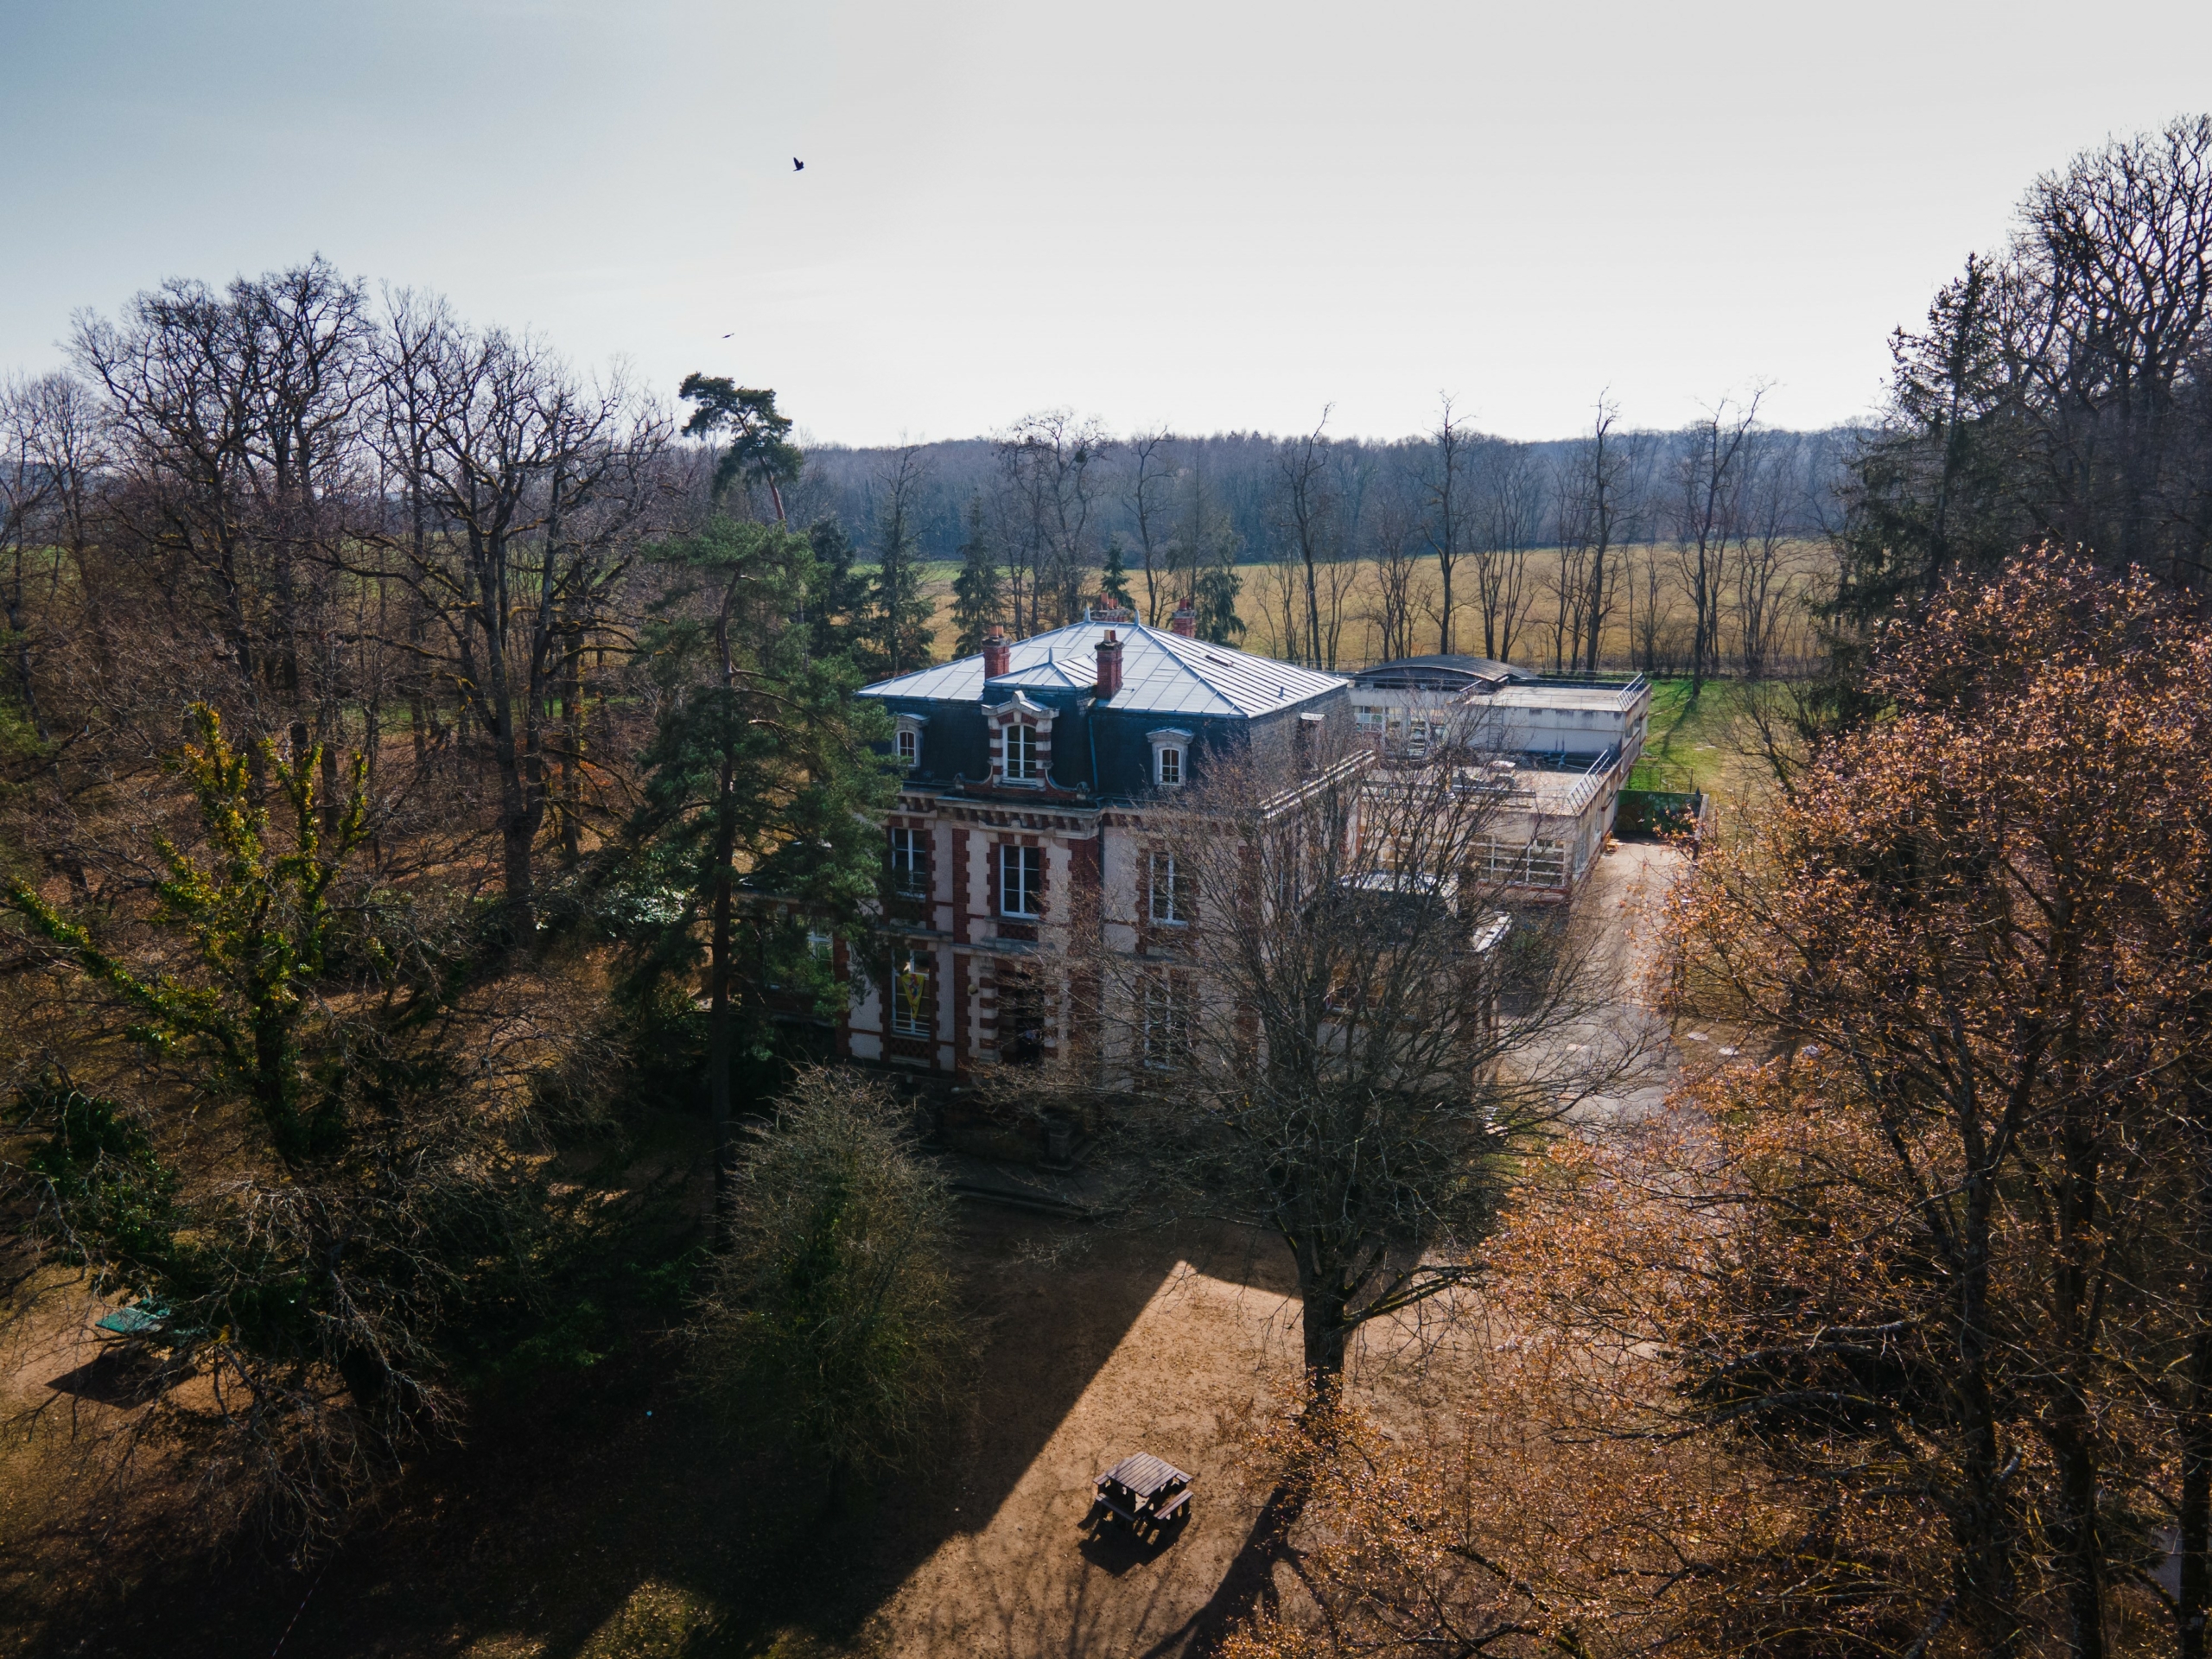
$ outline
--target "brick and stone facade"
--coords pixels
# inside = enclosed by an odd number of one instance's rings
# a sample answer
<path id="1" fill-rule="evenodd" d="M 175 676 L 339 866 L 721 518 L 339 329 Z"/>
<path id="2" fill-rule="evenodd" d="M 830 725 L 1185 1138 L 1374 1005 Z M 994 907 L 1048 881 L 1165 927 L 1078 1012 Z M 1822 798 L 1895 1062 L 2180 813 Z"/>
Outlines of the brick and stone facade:
<path id="1" fill-rule="evenodd" d="M 850 1058 L 951 1079 L 991 1066 L 1052 1060 L 1084 1039 L 1061 964 L 1071 925 L 1104 925 L 1111 949 L 1146 950 L 1147 825 L 1224 754 L 1295 768 L 1318 724 L 1352 722 L 1345 681 L 1117 617 L 1071 626 L 1014 644 L 992 640 L 982 654 L 863 688 L 916 737 L 893 750 L 909 767 L 886 830 L 904 886 L 884 919 L 888 958 L 867 973 L 842 1035 Z"/>

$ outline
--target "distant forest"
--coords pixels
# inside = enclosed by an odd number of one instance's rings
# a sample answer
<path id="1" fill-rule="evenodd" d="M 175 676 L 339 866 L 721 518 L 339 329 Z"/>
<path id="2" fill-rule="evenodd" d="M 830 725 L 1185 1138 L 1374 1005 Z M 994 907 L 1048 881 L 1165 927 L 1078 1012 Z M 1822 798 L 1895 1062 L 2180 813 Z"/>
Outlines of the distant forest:
<path id="1" fill-rule="evenodd" d="M 1624 430 L 1605 406 L 1580 437 L 1524 443 L 1478 433 L 1443 406 L 1430 432 L 1389 442 L 1327 435 L 1118 434 L 1063 411 L 1032 416 L 996 436 L 897 448 L 817 447 L 782 498 L 793 522 L 836 524 L 850 556 L 890 595 L 910 591 L 912 613 L 947 625 L 917 627 L 916 647 L 937 655 L 972 650 L 994 624 L 1026 634 L 1078 617 L 1104 593 L 1156 625 L 1187 602 L 1202 634 L 1328 668 L 1435 649 L 1525 658 L 1555 668 L 1770 672 L 1811 642 L 1782 636 L 1784 598 L 1816 578 L 1806 554 L 1841 522 L 1840 491 L 1864 434 L 1850 427 L 1802 433 L 1762 427 L 1755 397 L 1677 431 Z M 946 571 L 959 571 L 944 610 Z"/>
<path id="2" fill-rule="evenodd" d="M 1161 461 L 1173 471 L 1185 510 L 1198 499 L 1237 538 L 1239 563 L 1264 562 L 1278 538 L 1281 438 L 1256 432 L 1164 436 Z M 921 474 L 912 491 L 912 531 L 918 556 L 927 563 L 957 563 L 969 534 L 969 507 L 1006 486 L 999 442 L 979 436 L 912 446 Z M 1837 489 L 1862 428 L 1838 427 L 1812 431 L 1761 429 L 1753 440 L 1762 464 L 1773 469 L 1789 533 L 1806 538 L 1826 533 L 1838 519 Z M 808 449 L 806 473 L 797 497 L 810 517 L 831 513 L 857 538 L 880 524 L 905 448 L 824 444 Z M 1412 484 L 1434 462 L 1435 442 L 1427 436 L 1393 440 L 1325 439 L 1348 539 L 1356 543 L 1369 502 Z M 1624 542 L 1662 541 L 1673 534 L 1681 461 L 1698 447 L 1700 429 L 1627 432 L 1618 441 L 1637 449 L 1636 498 L 1625 517 Z M 1589 441 L 1586 436 L 1524 442 L 1478 436 L 1478 448 L 1517 453 L 1546 482 L 1538 544 L 1559 546 L 1567 510 L 1560 487 Z M 1133 497 L 1134 464 L 1126 443 L 1105 450 L 1095 533 L 1133 547 L 1141 540 Z"/>

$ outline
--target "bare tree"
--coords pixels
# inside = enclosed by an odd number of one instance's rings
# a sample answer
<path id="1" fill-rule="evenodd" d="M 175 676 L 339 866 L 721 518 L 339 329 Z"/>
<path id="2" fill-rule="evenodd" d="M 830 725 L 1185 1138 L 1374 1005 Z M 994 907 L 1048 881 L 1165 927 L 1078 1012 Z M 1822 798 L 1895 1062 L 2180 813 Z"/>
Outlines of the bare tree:
<path id="1" fill-rule="evenodd" d="M 1096 508 L 1099 482 L 1095 472 L 1113 446 L 1102 424 L 1094 419 L 1079 420 L 1065 410 L 1027 416 L 996 441 L 1003 499 L 1001 513 L 1002 539 L 1027 575 L 1027 615 L 1023 615 L 1022 582 L 1017 577 L 1012 596 L 1017 632 L 1027 632 L 1073 619 L 1080 611 L 1082 594 L 1091 566 L 1092 518 Z"/>
<path id="2" fill-rule="evenodd" d="M 361 288 L 319 259 L 257 279 L 240 278 L 219 294 L 198 283 L 176 281 L 132 300 L 119 323 L 89 316 L 79 321 L 73 347 L 78 364 L 103 392 L 108 445 L 122 476 L 106 504 L 121 536 L 178 569 L 181 602 L 220 631 L 236 679 L 226 701 L 257 734 L 283 730 L 294 753 L 304 753 L 316 725 L 332 737 L 345 700 L 321 677 L 314 643 L 329 632 L 330 574 L 359 530 L 351 511 L 365 500 L 356 436 L 362 401 L 372 378 L 371 327 Z"/>
<path id="3" fill-rule="evenodd" d="M 1098 1050 L 1087 1085 L 1106 1089 L 1146 1193 L 1274 1232 L 1293 1253 L 1302 1304 L 1306 1364 L 1321 1389 L 1332 1389 L 1355 1333 L 1366 1321 L 1418 1307 L 1468 1279 L 1468 1248 L 1490 1224 L 1506 1148 L 1641 1069 L 1643 1039 L 1592 1022 L 1606 988 L 1562 906 L 1548 917 L 1509 920 L 1505 893 L 1519 844 L 1509 827 L 1515 805 L 1485 756 L 1465 751 L 1383 772 L 1348 732 L 1338 744 L 1321 736 L 1288 780 L 1271 760 L 1226 760 L 1138 853 L 1135 914 L 1109 912 L 1070 932 L 1099 943 L 1072 964 L 1078 981 L 1096 987 Z"/>
<path id="4" fill-rule="evenodd" d="M 1755 389 L 1747 402 L 1732 406 L 1725 399 L 1688 430 L 1677 474 L 1677 559 L 1694 611 L 1690 665 L 1693 702 L 1700 695 L 1707 677 L 1719 668 L 1720 611 L 1725 592 L 1725 567 L 1729 544 L 1741 511 L 1751 444 L 1764 389 Z"/>
<path id="5" fill-rule="evenodd" d="M 1762 434 L 1748 465 L 1743 511 L 1737 515 L 1731 574 L 1739 664 L 1746 681 L 1762 680 L 1769 671 L 1782 630 L 1786 626 L 1785 607 L 1789 601 L 1791 532 L 1796 511 L 1796 481 L 1791 467 L 1794 446 Z"/>
<path id="6" fill-rule="evenodd" d="M 1326 408 L 1312 432 L 1279 445 L 1274 454 L 1277 530 L 1282 551 L 1295 559 L 1300 582 L 1300 628 L 1294 637 L 1303 640 L 1300 648 L 1284 642 L 1294 660 L 1303 660 L 1317 667 L 1324 664 L 1324 639 L 1318 570 L 1334 557 L 1338 498 L 1330 485 L 1327 448 L 1324 433 L 1329 412 Z"/>
<path id="7" fill-rule="evenodd" d="M 51 740 L 48 709 L 40 695 L 36 664 L 44 645 L 30 607 L 36 598 L 41 615 L 51 618 L 64 581 L 83 583 L 82 557 L 89 535 L 90 493 L 99 462 L 96 413 L 81 382 L 59 372 L 35 379 L 0 383 L 0 612 L 17 692 L 40 742 Z"/>
<path id="8" fill-rule="evenodd" d="M 1536 542 L 1544 502 L 1543 471 L 1523 445 L 1491 439 L 1479 450 L 1476 465 L 1478 534 L 1473 553 L 1473 571 L 1484 634 L 1484 655 L 1497 660 L 1510 660 L 1516 633 L 1529 602 L 1527 562 L 1529 550 Z"/>
<path id="9" fill-rule="evenodd" d="M 1376 573 L 1374 600 L 1363 618 L 1378 632 L 1380 661 L 1414 655 L 1413 624 L 1416 612 L 1417 582 L 1422 563 L 1418 552 L 1421 512 L 1402 461 L 1392 467 L 1364 518 L 1366 546 Z"/>
<path id="10" fill-rule="evenodd" d="M 1467 485 L 1475 437 L 1456 417 L 1451 397 L 1441 397 L 1439 423 L 1429 436 L 1428 464 L 1423 481 L 1430 508 L 1424 531 L 1440 569 L 1439 652 L 1448 655 L 1455 650 L 1455 576 L 1458 564 L 1467 546 L 1468 521 Z"/>
<path id="11" fill-rule="evenodd" d="M 1632 649 L 1642 671 L 1649 676 L 1658 673 L 1661 641 L 1668 637 L 1675 594 L 1672 584 L 1663 580 L 1663 569 L 1656 550 L 1647 544 L 1628 574 L 1629 622 Z"/>
<path id="12" fill-rule="evenodd" d="M 1628 512 L 1629 455 L 1613 429 L 1618 418 L 1618 408 L 1601 396 L 1587 435 L 1578 441 L 1563 472 L 1560 493 L 1560 535 L 1563 563 L 1560 608 L 1567 637 L 1565 666 L 1598 669 L 1604 627 L 1616 601 L 1608 583 L 1613 556 Z M 1573 569 L 1573 594 L 1568 593 L 1565 566 Z"/>
<path id="13" fill-rule="evenodd" d="M 393 341 L 391 370 L 420 383 L 420 393 L 386 404 L 387 416 L 424 423 L 423 429 L 386 433 L 385 452 L 420 473 L 406 481 L 442 532 L 417 544 L 411 526 L 401 546 L 407 581 L 448 637 L 453 685 L 485 733 L 499 792 L 498 823 L 511 938 L 526 940 L 536 928 L 535 845 L 550 804 L 548 752 L 561 736 L 550 709 L 583 634 L 612 623 L 610 603 L 653 520 L 658 496 L 656 463 L 671 435 L 667 417 L 642 404 L 620 379 L 590 391 L 537 343 L 496 330 L 479 334 L 430 316 L 419 335 Z"/>
<path id="14" fill-rule="evenodd" d="M 1168 561 L 1172 505 L 1166 498 L 1173 486 L 1174 469 L 1170 435 L 1164 427 L 1132 435 L 1128 445 L 1132 463 L 1127 504 L 1135 523 L 1145 594 L 1145 623 L 1159 626 L 1173 602 Z"/>

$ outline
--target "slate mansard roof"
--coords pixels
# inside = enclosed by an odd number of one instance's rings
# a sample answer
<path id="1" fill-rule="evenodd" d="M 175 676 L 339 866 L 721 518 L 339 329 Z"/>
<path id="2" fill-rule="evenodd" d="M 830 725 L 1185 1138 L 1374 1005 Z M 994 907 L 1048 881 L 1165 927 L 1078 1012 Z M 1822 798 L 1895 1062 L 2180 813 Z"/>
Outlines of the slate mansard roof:
<path id="1" fill-rule="evenodd" d="M 1011 644 L 1007 672 L 986 681 L 980 654 L 862 687 L 857 696 L 880 701 L 922 726 L 916 761 L 906 776 L 908 788 L 968 790 L 1014 786 L 995 778 L 987 713 L 1020 696 L 1053 715 L 1047 784 L 1096 800 L 1136 800 L 1156 788 L 1157 744 L 1173 744 L 1183 752 L 1179 783 L 1195 780 L 1217 755 L 1240 752 L 1271 766 L 1291 766 L 1315 716 L 1345 738 L 1351 721 L 1347 680 L 1135 623 L 1085 621 Z M 1110 626 L 1122 644 L 1122 686 L 1109 699 L 1096 697 L 1097 646 Z"/>
<path id="2" fill-rule="evenodd" d="M 1110 626 L 1122 644 L 1122 689 L 1109 701 L 1116 712 L 1255 719 L 1344 687 L 1342 677 L 1242 652 L 1232 648 L 1129 623 L 1077 623 L 1011 644 L 1009 672 L 986 683 L 980 654 L 864 686 L 858 695 L 873 698 L 999 703 L 1015 690 L 1090 691 L 1096 680 L 1096 647 Z"/>

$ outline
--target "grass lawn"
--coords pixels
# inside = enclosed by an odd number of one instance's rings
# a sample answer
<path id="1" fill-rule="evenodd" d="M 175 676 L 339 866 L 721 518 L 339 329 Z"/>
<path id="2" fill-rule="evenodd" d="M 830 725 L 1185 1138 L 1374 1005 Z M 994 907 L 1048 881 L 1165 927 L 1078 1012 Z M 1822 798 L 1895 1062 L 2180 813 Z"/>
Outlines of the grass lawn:
<path id="1" fill-rule="evenodd" d="M 1629 782 L 1632 788 L 1687 792 L 1723 792 L 1759 764 L 1745 755 L 1745 702 L 1754 689 L 1742 681 L 1707 681 L 1698 701 L 1692 702 L 1688 678 L 1655 680 L 1645 747 Z"/>

